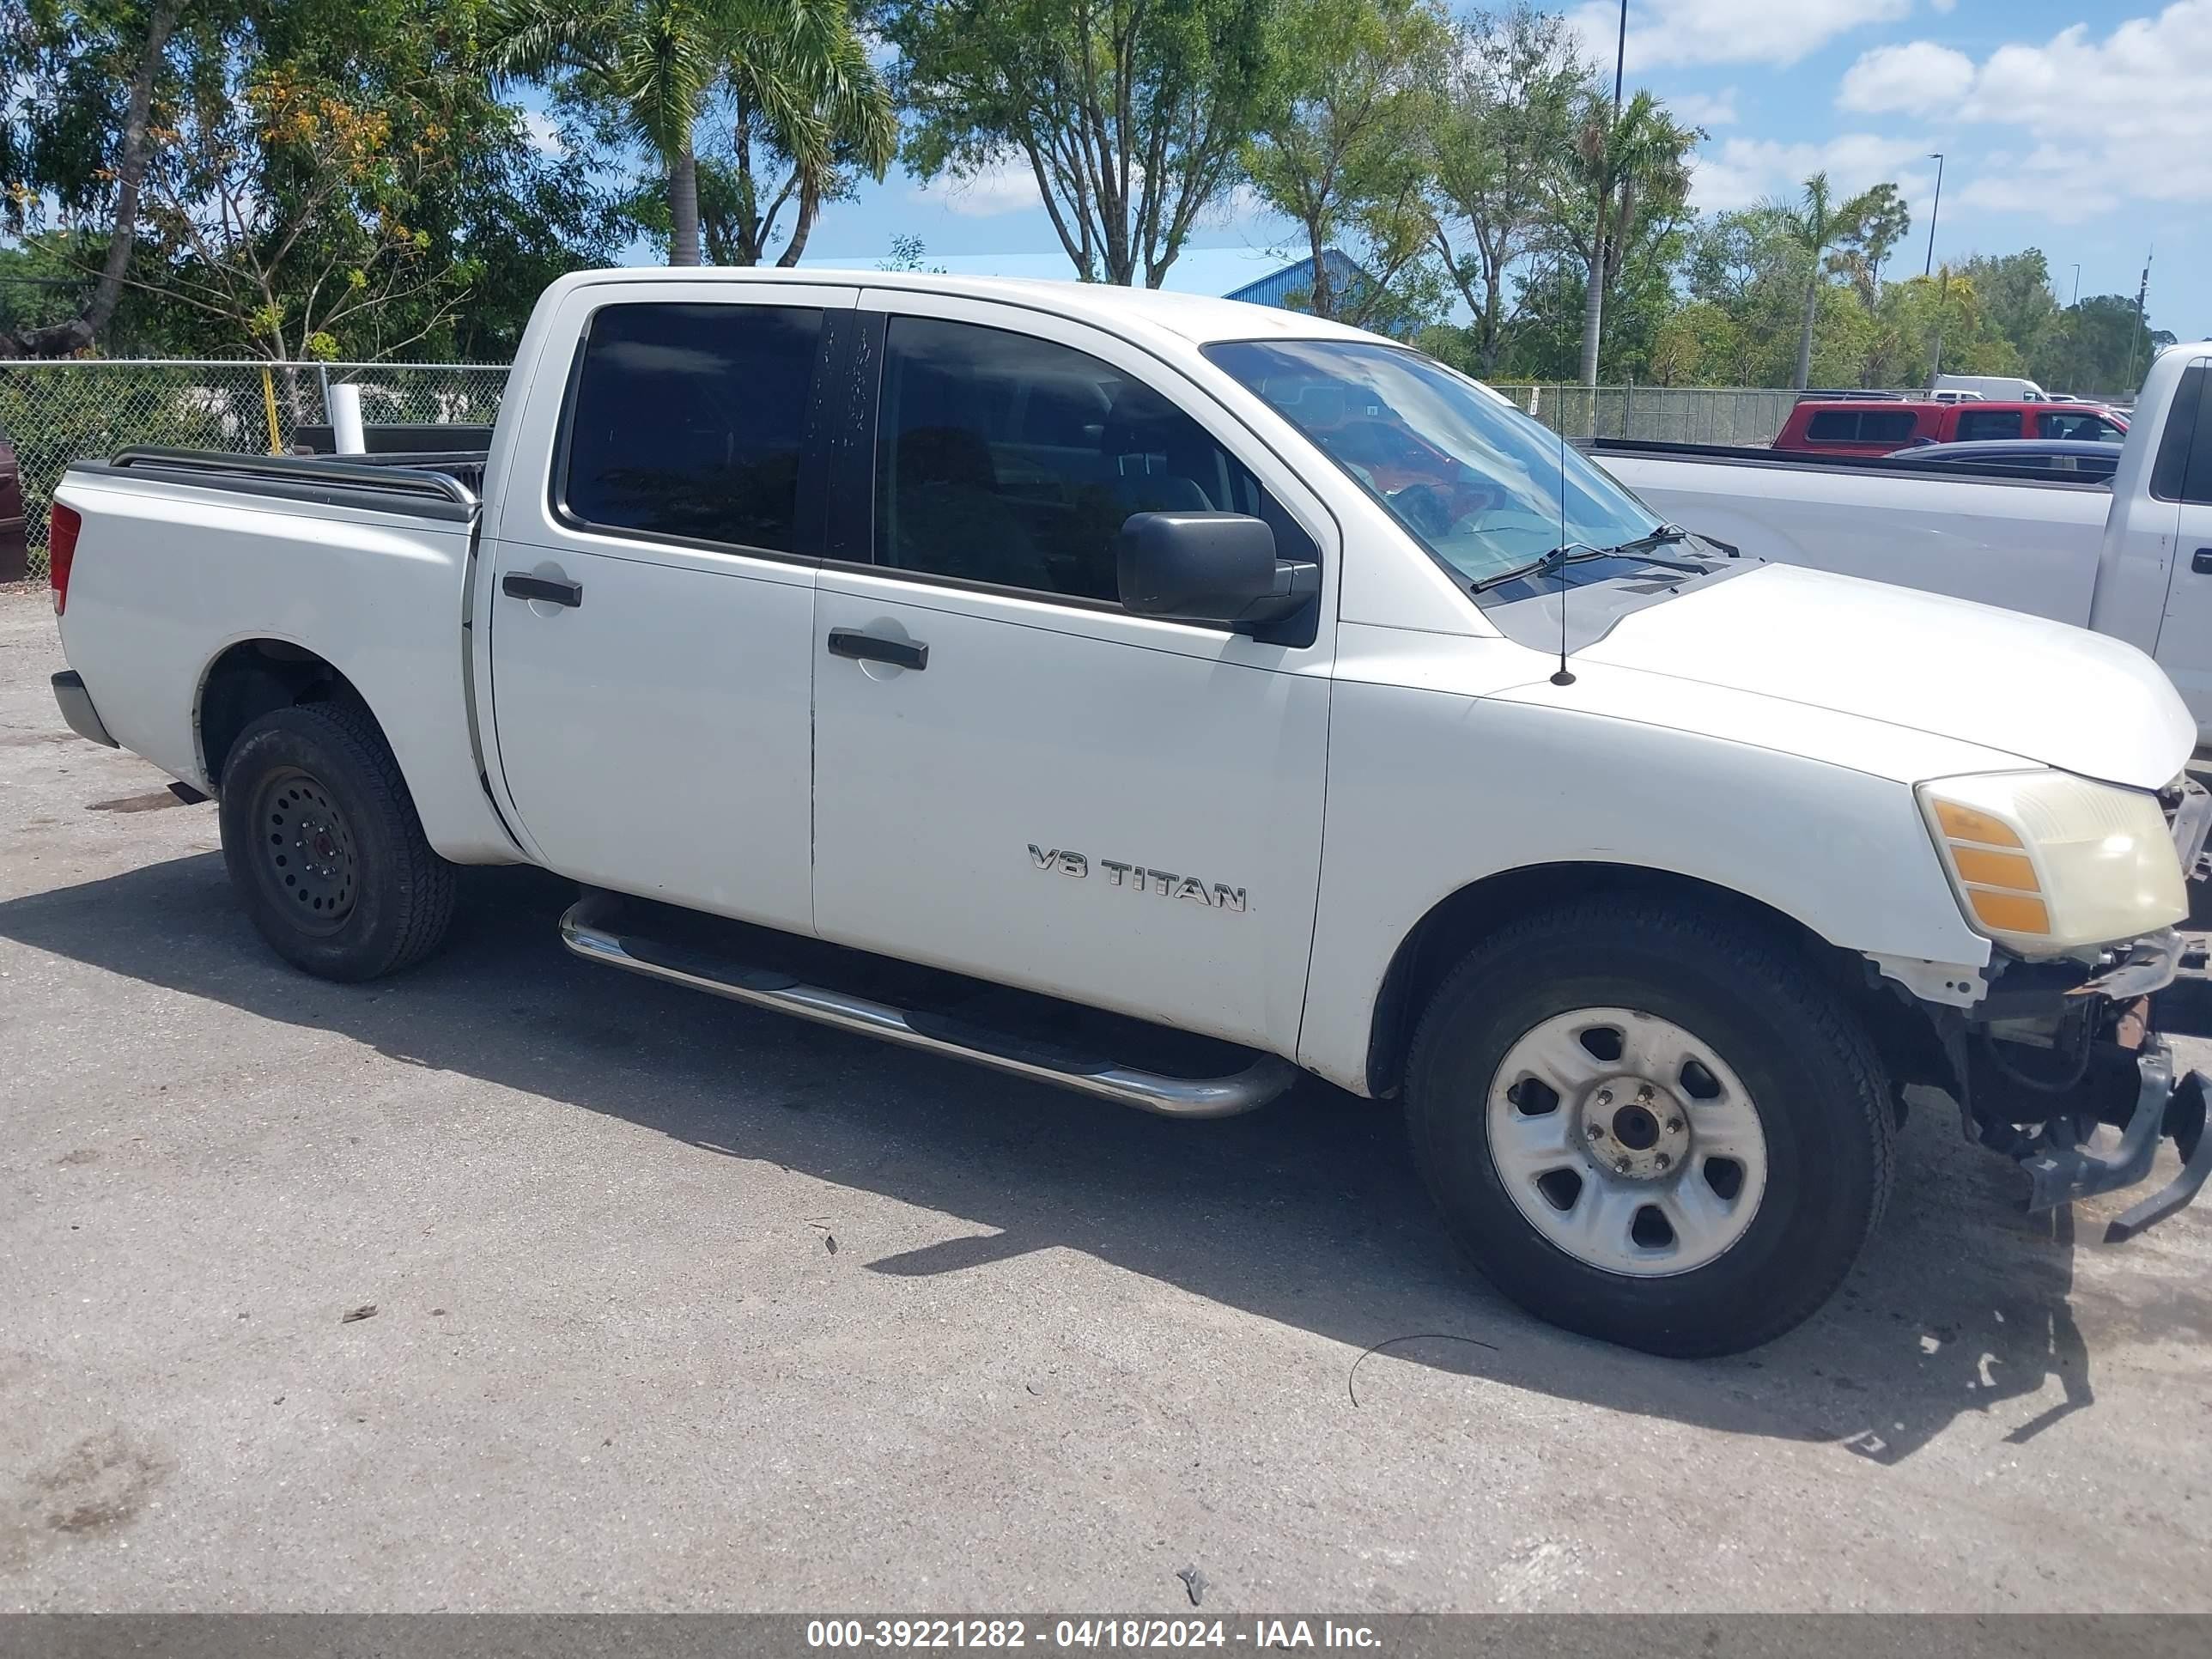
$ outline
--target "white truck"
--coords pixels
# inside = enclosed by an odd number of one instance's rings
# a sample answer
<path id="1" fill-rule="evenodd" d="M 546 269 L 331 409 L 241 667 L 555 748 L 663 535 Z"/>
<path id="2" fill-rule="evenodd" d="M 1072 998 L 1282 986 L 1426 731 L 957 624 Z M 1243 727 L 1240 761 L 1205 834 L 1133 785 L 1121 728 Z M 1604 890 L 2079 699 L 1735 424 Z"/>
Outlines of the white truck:
<path id="1" fill-rule="evenodd" d="M 1203 1117 L 1258 1107 L 1304 1072 L 1359 1097 L 1401 1097 L 1418 1159 L 1454 1237 L 1506 1295 L 1562 1326 L 1670 1355 L 1735 1352 L 1790 1328 L 1834 1291 L 1883 1207 L 1908 1084 L 1949 1091 L 1966 1133 L 2023 1164 L 2035 1206 L 2140 1185 L 2168 1138 L 2183 1169 L 2112 1224 L 2123 1237 L 2189 1201 L 2212 1164 L 2200 1078 L 2175 1079 L 2148 998 L 2172 978 L 2212 799 L 2183 775 L 2195 728 L 2159 668 L 2131 647 L 2041 619 L 1723 554 L 1662 529 L 1649 509 L 1484 389 L 1401 346 L 1292 313 L 1153 292 L 871 273 L 625 270 L 568 276 L 546 291 L 522 344 L 488 453 L 398 465 L 134 450 L 71 468 L 56 498 L 52 586 L 69 665 L 55 688 L 69 725 L 215 795 L 234 890 L 273 949 L 310 974 L 358 981 L 404 969 L 440 944 L 459 865 L 532 862 L 580 884 L 561 933 L 586 959 L 1160 1112 Z"/>
<path id="2" fill-rule="evenodd" d="M 2168 348 L 2148 370 L 2110 483 L 2026 477 L 1993 465 L 1980 477 L 1967 469 L 1917 463 L 1910 457 L 1816 459 L 1766 450 L 1601 440 L 1590 448 L 1603 467 L 1664 518 L 1754 556 L 1972 599 L 2090 628 L 2154 655 L 2189 703 L 2201 744 L 2212 744 L 2212 341 Z"/>

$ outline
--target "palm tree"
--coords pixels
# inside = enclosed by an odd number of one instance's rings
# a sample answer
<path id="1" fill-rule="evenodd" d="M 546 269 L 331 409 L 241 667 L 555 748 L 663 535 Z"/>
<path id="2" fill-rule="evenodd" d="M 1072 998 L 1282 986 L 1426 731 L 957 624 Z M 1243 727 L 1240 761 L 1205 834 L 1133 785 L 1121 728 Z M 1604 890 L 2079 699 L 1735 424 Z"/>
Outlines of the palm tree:
<path id="1" fill-rule="evenodd" d="M 1569 194 L 1564 222 L 1578 220 L 1582 205 L 1595 199 L 1595 229 L 1588 245 L 1577 249 L 1585 258 L 1588 274 L 1581 366 L 1582 383 L 1595 385 L 1605 291 L 1634 234 L 1639 218 L 1654 211 L 1673 211 L 1686 198 L 1689 184 L 1688 153 L 1703 134 L 1698 129 L 1681 127 L 1648 91 L 1638 91 L 1615 116 L 1603 94 L 1594 91 L 1588 96 L 1565 180 Z"/>
<path id="2" fill-rule="evenodd" d="M 671 264 L 681 266 L 700 264 L 696 163 L 692 135 L 708 94 L 722 71 L 730 8 L 720 0 L 495 0 L 485 29 L 495 68 L 503 75 L 538 80 L 565 70 L 580 76 L 586 94 L 617 109 L 634 135 L 653 151 L 666 170 L 672 228 Z"/>
<path id="3" fill-rule="evenodd" d="M 848 0 L 728 0 L 724 50 L 734 141 L 732 240 L 735 263 L 756 264 L 762 258 L 782 209 L 795 198 L 797 216 L 778 264 L 796 264 L 823 203 L 843 188 L 842 167 L 859 165 L 880 179 L 896 153 L 899 129 L 890 93 L 853 22 Z M 756 141 L 789 165 L 781 184 L 763 204 L 753 174 Z"/>
<path id="4" fill-rule="evenodd" d="M 1828 176 L 1823 171 L 1805 180 L 1803 198 L 1798 203 L 1770 202 L 1762 204 L 1775 223 L 1805 255 L 1808 267 L 1793 386 L 1802 390 L 1808 385 L 1820 292 L 1826 275 L 1841 266 L 1831 257 L 1831 248 L 1859 237 L 1872 216 L 1884 210 L 1895 192 L 1893 185 L 1878 185 L 1838 204 L 1833 201 Z"/>

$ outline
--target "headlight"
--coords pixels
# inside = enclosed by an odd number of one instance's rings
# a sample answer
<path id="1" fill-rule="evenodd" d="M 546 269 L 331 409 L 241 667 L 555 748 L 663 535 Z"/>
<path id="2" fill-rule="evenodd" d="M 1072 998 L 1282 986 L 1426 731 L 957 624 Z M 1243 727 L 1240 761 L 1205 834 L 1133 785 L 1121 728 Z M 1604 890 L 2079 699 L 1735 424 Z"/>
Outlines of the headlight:
<path id="1" fill-rule="evenodd" d="M 1919 786 L 1916 793 L 1962 907 L 1975 929 L 2023 955 L 2045 957 L 2131 939 L 2175 924 L 2189 912 L 2183 872 L 2159 802 L 2151 793 L 2100 784 L 2057 771 L 2039 770 L 1942 779 Z"/>

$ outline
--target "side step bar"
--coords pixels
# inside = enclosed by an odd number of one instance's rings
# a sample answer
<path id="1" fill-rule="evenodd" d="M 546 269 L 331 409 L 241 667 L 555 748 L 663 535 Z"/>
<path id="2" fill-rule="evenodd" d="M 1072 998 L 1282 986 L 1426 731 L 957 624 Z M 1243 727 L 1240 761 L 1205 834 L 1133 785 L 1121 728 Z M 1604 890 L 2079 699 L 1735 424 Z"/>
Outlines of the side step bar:
<path id="1" fill-rule="evenodd" d="M 744 1002 L 1168 1115 L 1201 1118 L 1232 1115 L 1255 1109 L 1283 1093 L 1295 1079 L 1295 1068 L 1278 1056 L 1262 1055 L 1242 1072 L 1222 1077 L 1193 1079 L 1152 1073 L 969 1024 L 953 1018 L 918 1012 L 799 981 L 787 974 L 714 961 L 702 953 L 617 932 L 608 919 L 614 896 L 588 891 L 560 920 L 562 943 L 574 954 L 589 960 Z"/>

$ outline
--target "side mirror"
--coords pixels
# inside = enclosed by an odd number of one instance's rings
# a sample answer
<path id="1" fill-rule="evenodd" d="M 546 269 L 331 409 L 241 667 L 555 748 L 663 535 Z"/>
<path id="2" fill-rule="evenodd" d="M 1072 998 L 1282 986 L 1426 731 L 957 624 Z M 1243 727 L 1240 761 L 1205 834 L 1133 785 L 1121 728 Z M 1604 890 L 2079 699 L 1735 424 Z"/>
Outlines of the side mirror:
<path id="1" fill-rule="evenodd" d="M 1263 638 L 1311 606 L 1320 590 L 1319 566 L 1310 561 L 1278 559 L 1273 529 L 1259 518 L 1218 512 L 1153 512 L 1133 514 L 1123 523 L 1118 543 L 1117 570 L 1121 602 L 1131 613 L 1177 620 L 1226 623 L 1232 630 Z"/>

